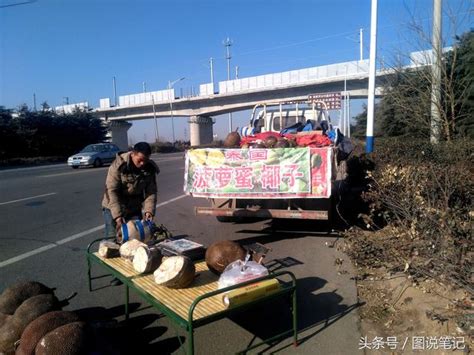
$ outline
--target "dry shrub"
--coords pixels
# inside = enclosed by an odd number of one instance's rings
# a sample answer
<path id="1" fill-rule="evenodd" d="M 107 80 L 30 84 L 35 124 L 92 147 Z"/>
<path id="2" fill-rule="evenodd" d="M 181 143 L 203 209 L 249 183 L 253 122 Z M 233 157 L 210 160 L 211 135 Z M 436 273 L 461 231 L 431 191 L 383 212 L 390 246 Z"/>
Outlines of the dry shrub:
<path id="1" fill-rule="evenodd" d="M 170 142 L 159 142 L 153 143 L 151 144 L 152 152 L 155 153 L 168 153 L 181 152 L 188 148 L 189 148 L 189 142 L 177 141 L 174 144 Z"/>
<path id="2" fill-rule="evenodd" d="M 473 266 L 472 222 L 473 212 L 472 202 L 473 190 L 473 173 L 474 141 L 457 141 L 433 146 L 427 142 L 390 139 L 380 140 L 372 157 L 375 163 L 375 169 L 367 174 L 370 179 L 369 188 L 362 196 L 369 205 L 371 211 L 366 215 L 361 216 L 370 229 L 377 230 L 377 220 L 382 220 L 388 226 L 369 237 L 362 237 L 360 232 L 352 231 L 350 238 L 354 241 L 351 253 L 359 264 L 367 266 L 384 266 L 393 269 L 406 270 L 416 277 L 428 277 L 455 284 L 472 291 L 471 271 Z"/>

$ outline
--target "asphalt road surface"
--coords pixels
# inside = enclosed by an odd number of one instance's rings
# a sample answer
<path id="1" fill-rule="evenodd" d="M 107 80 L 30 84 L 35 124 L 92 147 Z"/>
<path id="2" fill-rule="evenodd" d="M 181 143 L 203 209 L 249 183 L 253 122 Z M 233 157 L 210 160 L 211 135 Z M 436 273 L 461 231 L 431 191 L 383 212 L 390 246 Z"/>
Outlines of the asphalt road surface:
<path id="1" fill-rule="evenodd" d="M 64 309 L 78 311 L 90 321 L 100 325 L 105 339 L 113 343 L 110 353 L 117 347 L 124 353 L 137 354 L 150 354 L 185 353 L 179 347 L 186 339 L 186 333 L 174 325 L 131 291 L 130 298 L 132 315 L 128 323 L 124 321 L 124 286 L 109 286 L 111 277 L 107 276 L 94 281 L 93 292 L 88 292 L 85 251 L 89 243 L 103 235 L 103 220 L 100 206 L 108 167 L 74 169 L 61 164 L 42 167 L 0 170 L 0 291 L 19 280 L 36 280 L 55 288 L 58 298 L 64 299 L 77 292 Z M 303 223 L 299 221 L 252 221 L 248 223 L 220 223 L 213 217 L 199 217 L 194 215 L 194 206 L 207 206 L 207 200 L 188 197 L 183 194 L 184 159 L 181 153 L 152 156 L 162 170 L 158 177 L 159 197 L 156 220 L 169 228 L 174 235 L 184 235 L 206 246 L 217 240 L 232 239 L 244 244 L 259 242 L 272 249 L 264 261 L 272 267 L 293 272 L 297 278 L 299 346 L 293 348 L 291 338 L 263 345 L 249 353 L 308 354 L 358 354 L 360 338 L 357 295 L 350 260 L 336 248 L 338 240 L 327 232 L 327 226 L 316 222 Z M 290 328 L 289 313 L 276 302 L 197 328 L 195 332 L 196 354 L 232 354 L 242 350 L 248 345 Z M 96 275 L 104 274 L 97 266 L 93 271 Z"/>

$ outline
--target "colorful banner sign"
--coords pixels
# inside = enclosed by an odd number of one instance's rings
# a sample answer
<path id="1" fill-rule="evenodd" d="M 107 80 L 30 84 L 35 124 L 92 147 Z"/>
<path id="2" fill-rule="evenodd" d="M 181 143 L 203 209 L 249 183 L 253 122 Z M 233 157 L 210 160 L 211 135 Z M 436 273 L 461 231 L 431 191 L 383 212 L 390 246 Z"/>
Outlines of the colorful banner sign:
<path id="1" fill-rule="evenodd" d="M 274 198 L 329 197 L 331 188 L 330 176 L 331 172 L 331 148 L 286 148 L 264 149 L 228 149 L 210 148 L 208 149 L 194 149 L 186 152 L 185 184 L 184 189 L 185 193 L 198 197 L 233 198 Z"/>

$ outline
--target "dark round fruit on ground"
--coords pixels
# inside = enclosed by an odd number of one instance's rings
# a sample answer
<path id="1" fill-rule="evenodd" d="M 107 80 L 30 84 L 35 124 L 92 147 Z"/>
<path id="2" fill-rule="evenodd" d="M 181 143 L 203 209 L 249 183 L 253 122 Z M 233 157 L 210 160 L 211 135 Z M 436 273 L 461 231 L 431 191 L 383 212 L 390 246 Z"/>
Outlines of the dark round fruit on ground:
<path id="1" fill-rule="evenodd" d="M 20 344 L 16 351 L 16 355 L 33 355 L 37 344 L 40 340 L 44 336 L 57 328 L 70 323 L 80 321 L 79 316 L 72 312 L 66 311 L 52 311 L 42 315 L 29 323 L 23 332 L 20 339 Z"/>
<path id="2" fill-rule="evenodd" d="M 85 322 L 72 322 L 57 328 L 46 334 L 37 344 L 35 351 L 35 355 L 74 355 L 87 354 L 92 341 L 92 336 Z"/>

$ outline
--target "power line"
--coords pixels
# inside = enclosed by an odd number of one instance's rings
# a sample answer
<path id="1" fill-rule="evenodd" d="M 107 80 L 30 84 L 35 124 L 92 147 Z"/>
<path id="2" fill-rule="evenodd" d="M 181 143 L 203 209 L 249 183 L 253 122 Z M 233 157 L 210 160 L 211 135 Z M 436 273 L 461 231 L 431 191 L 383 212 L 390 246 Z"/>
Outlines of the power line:
<path id="1" fill-rule="evenodd" d="M 4 5 L 0 5 L 0 8 L 3 8 L 17 6 L 21 5 L 30 4 L 35 2 L 38 0 L 32 0 L 28 1 L 19 3 L 15 3 Z"/>

